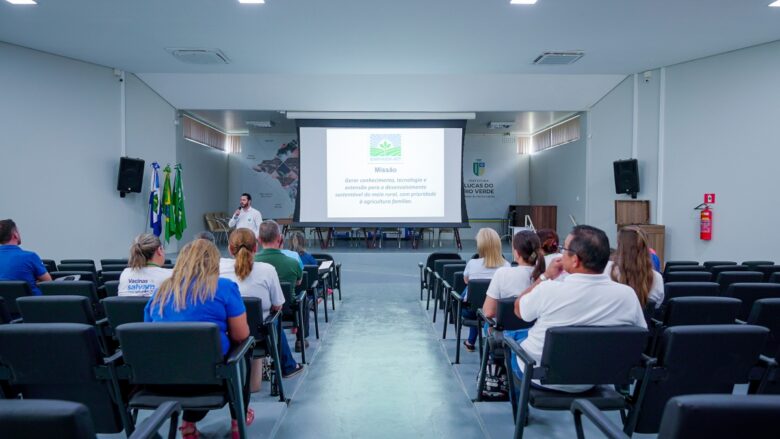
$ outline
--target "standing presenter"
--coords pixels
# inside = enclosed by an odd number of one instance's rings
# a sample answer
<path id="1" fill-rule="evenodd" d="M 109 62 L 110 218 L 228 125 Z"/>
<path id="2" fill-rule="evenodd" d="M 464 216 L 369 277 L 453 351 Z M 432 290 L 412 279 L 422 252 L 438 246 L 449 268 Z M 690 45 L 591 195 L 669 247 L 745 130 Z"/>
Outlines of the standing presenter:
<path id="1" fill-rule="evenodd" d="M 247 193 L 243 193 L 240 198 L 240 205 L 228 223 L 231 228 L 235 227 L 236 229 L 243 228 L 250 229 L 254 234 L 256 238 L 258 238 L 260 225 L 263 222 L 261 213 L 257 210 L 251 207 L 252 199 L 251 195 Z"/>

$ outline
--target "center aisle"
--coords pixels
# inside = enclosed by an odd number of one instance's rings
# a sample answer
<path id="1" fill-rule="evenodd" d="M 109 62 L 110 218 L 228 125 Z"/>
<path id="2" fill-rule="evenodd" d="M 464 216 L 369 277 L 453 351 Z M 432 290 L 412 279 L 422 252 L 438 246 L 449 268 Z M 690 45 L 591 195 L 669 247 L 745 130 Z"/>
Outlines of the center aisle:
<path id="1" fill-rule="evenodd" d="M 297 391 L 275 436 L 282 439 L 307 437 L 330 438 L 386 438 L 404 437 L 427 438 L 465 437 L 474 438 L 485 437 L 473 406 L 460 386 L 419 304 L 419 274 L 416 263 L 426 256 L 418 253 L 332 253 L 342 265 L 343 301 L 335 305 L 342 308 L 323 342 L 323 347 L 308 370 L 301 388 Z"/>

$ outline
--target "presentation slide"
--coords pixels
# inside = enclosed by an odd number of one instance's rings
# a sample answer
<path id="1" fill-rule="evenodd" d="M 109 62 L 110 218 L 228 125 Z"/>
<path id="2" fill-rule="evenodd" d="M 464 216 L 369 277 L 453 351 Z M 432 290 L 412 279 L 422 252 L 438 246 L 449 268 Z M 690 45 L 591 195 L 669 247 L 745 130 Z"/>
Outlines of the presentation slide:
<path id="1" fill-rule="evenodd" d="M 463 128 L 442 126 L 387 126 L 373 122 L 376 126 L 299 126 L 300 148 L 300 183 L 296 223 L 316 225 L 394 225 L 461 224 L 464 218 L 462 184 L 462 150 Z"/>

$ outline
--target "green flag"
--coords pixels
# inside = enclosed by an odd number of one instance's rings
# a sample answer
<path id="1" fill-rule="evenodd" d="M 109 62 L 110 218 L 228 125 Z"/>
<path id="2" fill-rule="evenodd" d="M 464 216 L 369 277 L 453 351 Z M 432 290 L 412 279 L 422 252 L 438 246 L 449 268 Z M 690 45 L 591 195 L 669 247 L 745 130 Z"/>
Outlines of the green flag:
<path id="1" fill-rule="evenodd" d="M 181 174 L 182 168 L 180 164 L 175 165 L 176 173 L 173 192 L 174 227 L 176 239 L 180 240 L 183 232 L 187 226 L 182 183 Z"/>
<path id="2" fill-rule="evenodd" d="M 171 236 L 175 234 L 173 213 L 172 210 L 172 197 L 170 177 L 171 170 L 170 165 L 166 165 L 163 171 L 165 175 L 162 198 L 163 198 L 162 210 L 165 217 L 164 227 L 166 244 L 169 241 Z"/>

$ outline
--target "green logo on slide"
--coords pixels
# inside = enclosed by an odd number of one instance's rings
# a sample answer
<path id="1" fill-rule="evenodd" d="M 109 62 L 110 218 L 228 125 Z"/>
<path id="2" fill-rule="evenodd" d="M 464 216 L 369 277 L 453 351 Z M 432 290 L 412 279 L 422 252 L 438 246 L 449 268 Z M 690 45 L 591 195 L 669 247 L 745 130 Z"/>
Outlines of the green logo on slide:
<path id="1" fill-rule="evenodd" d="M 391 161 L 400 160 L 401 156 L 401 138 L 400 134 L 388 134 L 384 135 L 370 135 L 370 143 L 369 156 L 372 161 Z"/>

